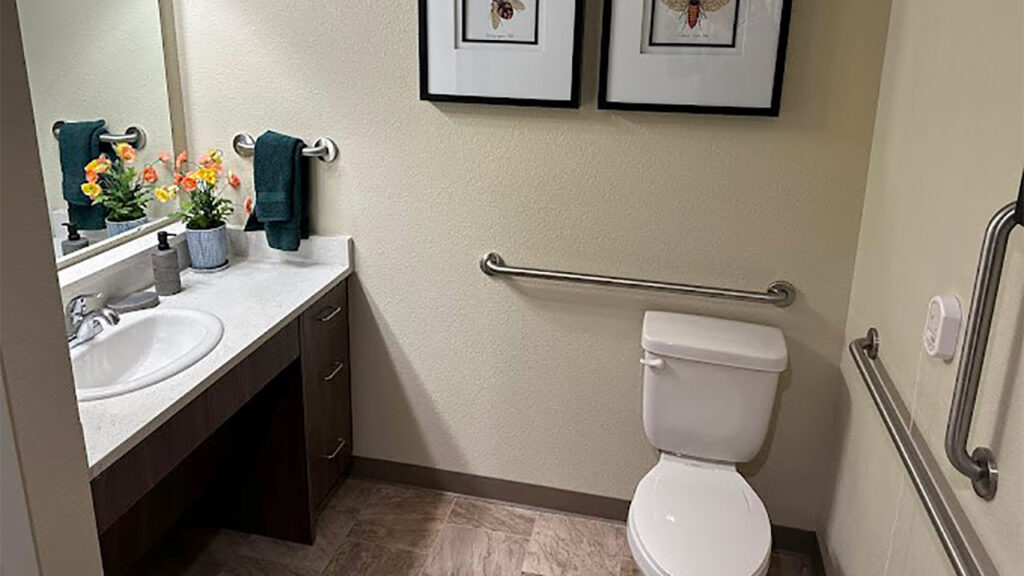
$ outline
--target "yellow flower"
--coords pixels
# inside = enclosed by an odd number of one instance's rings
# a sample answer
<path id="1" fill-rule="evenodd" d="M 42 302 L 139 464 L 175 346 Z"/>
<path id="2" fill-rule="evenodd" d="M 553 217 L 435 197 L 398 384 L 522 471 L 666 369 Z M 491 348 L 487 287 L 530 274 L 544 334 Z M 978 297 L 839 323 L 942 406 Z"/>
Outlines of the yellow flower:
<path id="1" fill-rule="evenodd" d="M 222 154 L 221 150 L 217 149 L 212 149 L 209 151 L 209 155 L 212 162 L 220 164 L 222 160 Z"/>
<path id="2" fill-rule="evenodd" d="M 94 200 L 101 194 L 102 188 L 98 184 L 90 182 L 86 182 L 81 185 L 81 189 L 82 193 Z"/>
<path id="3" fill-rule="evenodd" d="M 85 166 L 85 171 L 100 174 L 105 173 L 109 168 L 111 164 L 109 160 L 104 156 L 94 159 Z"/>
<path id="4" fill-rule="evenodd" d="M 154 190 L 155 197 L 162 203 L 165 203 L 169 201 L 174 198 L 174 193 L 167 188 L 163 187 L 159 187 Z"/>
<path id="5" fill-rule="evenodd" d="M 198 170 L 196 174 L 198 178 L 206 182 L 211 185 L 216 183 L 217 178 L 217 174 L 215 170 L 210 168 L 203 168 Z"/>

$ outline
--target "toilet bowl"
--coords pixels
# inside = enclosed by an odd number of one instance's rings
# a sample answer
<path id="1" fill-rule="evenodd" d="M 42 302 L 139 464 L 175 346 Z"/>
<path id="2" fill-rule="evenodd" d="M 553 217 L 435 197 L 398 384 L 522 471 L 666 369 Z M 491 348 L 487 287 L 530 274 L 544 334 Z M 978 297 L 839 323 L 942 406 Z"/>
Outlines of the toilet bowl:
<path id="1" fill-rule="evenodd" d="M 643 417 L 645 434 L 661 454 L 659 461 L 638 484 L 629 510 L 627 536 L 633 557 L 644 576 L 764 576 L 768 570 L 771 547 L 771 529 L 767 511 L 756 493 L 736 470 L 735 463 L 751 460 L 760 449 L 766 436 L 780 372 L 786 368 L 788 357 L 783 334 L 776 328 L 728 320 L 663 312 L 646 312 L 643 329 Z"/>
<path id="2" fill-rule="evenodd" d="M 700 462 L 663 453 L 659 462 L 639 483 L 629 510 L 627 536 L 633 556 L 645 576 L 764 576 L 768 570 L 771 547 L 771 535 L 768 515 L 760 499 L 732 465 Z"/>

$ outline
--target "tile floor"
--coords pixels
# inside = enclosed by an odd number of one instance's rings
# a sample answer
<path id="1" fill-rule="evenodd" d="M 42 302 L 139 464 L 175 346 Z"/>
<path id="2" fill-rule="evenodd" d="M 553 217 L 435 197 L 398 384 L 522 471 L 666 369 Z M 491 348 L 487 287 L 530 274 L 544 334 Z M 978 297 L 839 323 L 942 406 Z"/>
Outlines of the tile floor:
<path id="1" fill-rule="evenodd" d="M 315 546 L 306 546 L 224 530 L 183 527 L 175 532 L 132 573 L 144 576 L 510 576 L 637 576 L 641 574 L 630 555 L 623 524 L 608 521 L 507 505 L 497 502 L 351 478 L 334 493 L 321 516 Z M 809 557 L 782 551 L 774 553 L 769 576 L 818 576 Z"/>

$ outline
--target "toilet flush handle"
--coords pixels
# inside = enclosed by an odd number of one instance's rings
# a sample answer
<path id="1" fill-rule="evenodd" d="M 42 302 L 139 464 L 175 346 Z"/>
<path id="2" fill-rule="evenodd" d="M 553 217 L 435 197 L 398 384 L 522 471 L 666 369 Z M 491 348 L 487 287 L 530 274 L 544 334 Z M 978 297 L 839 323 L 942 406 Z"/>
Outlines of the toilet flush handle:
<path id="1" fill-rule="evenodd" d="M 640 363 L 645 366 L 656 370 L 664 368 L 665 364 L 664 360 L 660 358 L 649 358 L 645 357 L 640 359 Z"/>

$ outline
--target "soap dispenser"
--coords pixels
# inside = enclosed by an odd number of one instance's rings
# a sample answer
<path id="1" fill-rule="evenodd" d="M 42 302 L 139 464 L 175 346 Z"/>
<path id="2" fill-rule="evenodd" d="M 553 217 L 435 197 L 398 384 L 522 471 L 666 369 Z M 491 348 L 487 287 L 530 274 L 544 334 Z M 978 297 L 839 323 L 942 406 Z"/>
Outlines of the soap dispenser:
<path id="1" fill-rule="evenodd" d="M 89 245 L 89 240 L 81 236 L 79 232 L 78 227 L 75 223 L 71 222 L 61 224 L 67 228 L 67 238 L 61 243 L 62 255 L 68 255 Z"/>
<path id="2" fill-rule="evenodd" d="M 180 292 L 181 286 L 180 273 L 177 250 L 169 244 L 169 237 L 175 235 L 162 231 L 157 233 L 158 245 L 152 256 L 153 264 L 153 272 L 155 283 L 155 290 L 159 296 L 168 296 Z"/>

